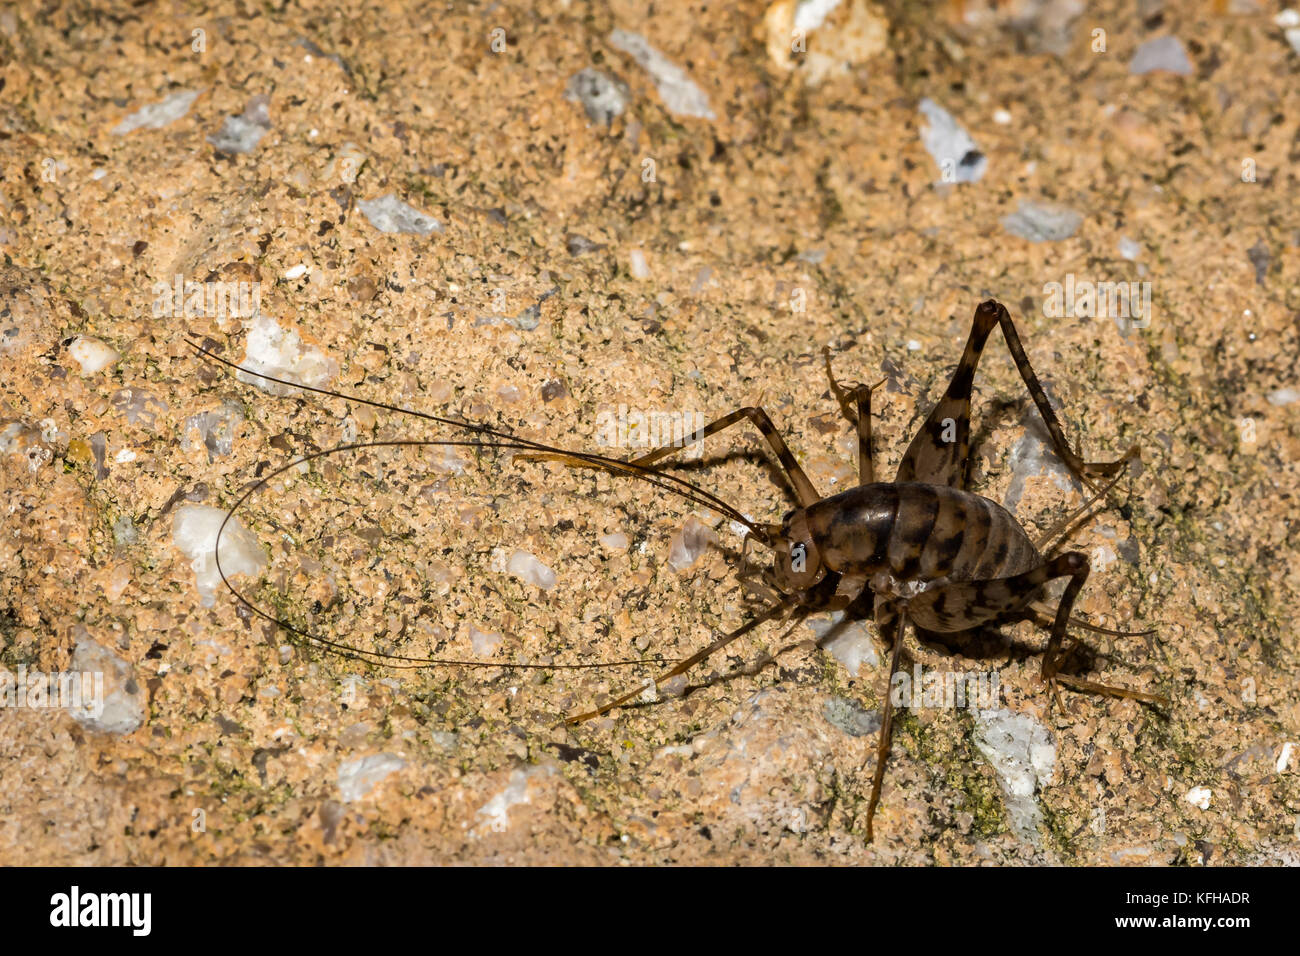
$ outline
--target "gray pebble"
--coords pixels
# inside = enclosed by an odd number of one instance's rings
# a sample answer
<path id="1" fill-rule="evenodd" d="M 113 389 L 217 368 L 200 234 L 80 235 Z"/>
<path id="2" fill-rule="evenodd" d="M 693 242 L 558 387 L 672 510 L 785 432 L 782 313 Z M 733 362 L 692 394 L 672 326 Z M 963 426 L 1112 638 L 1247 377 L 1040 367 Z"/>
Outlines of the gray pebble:
<path id="1" fill-rule="evenodd" d="M 1068 208 L 1054 203 L 1043 203 L 1021 200 L 1016 212 L 1005 217 L 1000 221 L 1008 233 L 1033 242 L 1058 241 L 1068 238 L 1075 233 L 1082 221 L 1082 215 Z"/>
<path id="2" fill-rule="evenodd" d="M 1195 70 L 1180 40 L 1172 35 L 1166 35 L 1148 41 L 1140 45 L 1129 65 L 1130 74 L 1142 74 L 1162 70 L 1181 75 L 1191 75 Z"/>
<path id="3" fill-rule="evenodd" d="M 567 237 L 566 244 L 566 248 L 570 255 L 576 257 L 580 256 L 603 249 L 604 245 L 595 242 L 580 235 L 575 234 L 571 234 Z"/>
<path id="4" fill-rule="evenodd" d="M 218 132 L 206 138 L 218 151 L 226 153 L 247 153 L 252 151 L 271 126 L 269 114 L 269 95 L 260 94 L 250 99 L 242 115 L 228 116 Z"/>
<path id="5" fill-rule="evenodd" d="M 826 701 L 823 707 L 823 714 L 828 722 L 850 736 L 859 737 L 876 733 L 881 727 L 882 719 L 879 711 L 867 711 L 855 702 L 843 697 L 835 697 Z"/>
<path id="6" fill-rule="evenodd" d="M 928 124 L 921 127 L 920 134 L 923 144 L 934 160 L 940 171 L 941 182 L 974 183 L 983 177 L 987 167 L 987 158 L 978 148 L 966 130 L 942 107 L 927 97 L 920 102 L 918 109 Z"/>
<path id="7" fill-rule="evenodd" d="M 420 235 L 427 235 L 433 232 L 442 232 L 442 226 L 436 219 L 417 210 L 400 200 L 394 194 L 389 193 L 372 200 L 358 201 L 357 206 L 373 227 L 384 233 L 404 233 Z"/>
<path id="8" fill-rule="evenodd" d="M 675 114 L 712 120 L 716 117 L 709 104 L 707 96 L 689 77 L 682 69 L 649 44 L 647 40 L 639 34 L 615 28 L 608 37 L 611 45 L 630 56 L 654 79 L 658 91 L 666 107 Z"/>
<path id="9" fill-rule="evenodd" d="M 621 81 L 593 68 L 587 68 L 580 71 L 571 78 L 566 88 L 565 97 L 568 101 L 581 103 L 589 119 L 593 122 L 607 125 L 624 112 L 628 102 L 628 89 Z"/>

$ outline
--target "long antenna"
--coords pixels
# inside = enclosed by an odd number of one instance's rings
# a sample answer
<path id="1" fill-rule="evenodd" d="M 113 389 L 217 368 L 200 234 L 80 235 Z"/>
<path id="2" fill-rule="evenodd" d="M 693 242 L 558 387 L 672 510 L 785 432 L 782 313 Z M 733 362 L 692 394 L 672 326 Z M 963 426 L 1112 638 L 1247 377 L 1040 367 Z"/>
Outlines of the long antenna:
<path id="1" fill-rule="evenodd" d="M 535 451 L 563 456 L 643 480 L 693 502 L 719 511 L 742 525 L 764 545 L 771 546 L 766 531 L 735 508 L 712 493 L 679 477 L 625 461 L 591 453 L 571 451 L 542 443 L 484 425 L 462 421 L 347 394 L 337 391 L 299 383 L 248 369 L 218 355 L 190 339 L 186 339 L 187 343 L 200 354 L 232 369 L 282 385 L 416 417 L 516 444 L 521 451 Z"/>
<path id="2" fill-rule="evenodd" d="M 529 664 L 443 658 L 425 658 L 375 651 L 368 651 L 315 635 L 251 602 L 228 578 L 220 561 L 221 539 L 227 525 L 247 501 L 277 477 L 301 465 L 332 454 L 376 447 L 472 447 L 531 453 L 525 457 L 541 459 L 546 456 L 634 477 L 699 505 L 717 510 L 745 526 L 754 537 L 770 547 L 766 531 L 714 494 L 679 477 L 606 456 L 565 450 L 483 425 L 461 421 L 288 380 L 247 369 L 216 354 L 187 337 L 186 341 L 199 355 L 235 370 L 286 386 L 421 418 L 502 441 L 458 440 L 386 440 L 344 444 L 307 454 L 271 471 L 246 488 L 225 515 L 217 533 L 214 549 L 218 574 L 237 601 L 255 615 L 313 644 L 324 647 L 344 658 L 401 669 L 440 666 L 533 669 L 586 669 L 641 665 L 655 662 L 654 658 L 580 664 Z"/>
<path id="3" fill-rule="evenodd" d="M 214 547 L 218 572 L 226 586 L 238 601 L 252 613 L 310 642 L 330 649 L 340 656 L 373 664 L 372 657 L 383 661 L 385 666 L 401 669 L 408 669 L 435 665 L 448 666 L 532 669 L 588 669 L 653 663 L 653 659 L 639 659 L 583 664 L 538 664 L 416 657 L 363 650 L 310 633 L 288 621 L 274 615 L 255 604 L 236 588 L 226 575 L 221 563 L 221 537 L 228 523 L 247 500 L 280 475 L 305 463 L 332 454 L 366 448 L 385 447 L 450 446 L 511 449 L 522 447 L 507 443 L 488 443 L 466 440 L 457 441 L 391 440 L 344 444 L 303 456 L 270 472 L 247 488 L 228 511 L 218 530 Z"/>

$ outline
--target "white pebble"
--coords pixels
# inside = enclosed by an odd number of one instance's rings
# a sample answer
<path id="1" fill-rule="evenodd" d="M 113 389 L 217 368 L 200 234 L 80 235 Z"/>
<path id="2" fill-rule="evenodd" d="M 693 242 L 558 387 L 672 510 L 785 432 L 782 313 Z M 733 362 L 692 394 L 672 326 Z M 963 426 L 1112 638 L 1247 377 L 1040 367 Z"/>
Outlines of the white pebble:
<path id="1" fill-rule="evenodd" d="M 629 255 L 629 262 L 631 274 L 634 278 L 643 280 L 650 278 L 651 274 L 643 251 L 639 249 L 632 249 Z"/>
<path id="2" fill-rule="evenodd" d="M 503 639 L 501 634 L 481 631 L 470 624 L 469 629 L 469 635 L 473 651 L 476 656 L 484 657 L 491 656 L 501 646 Z"/>
<path id="3" fill-rule="evenodd" d="M 291 280 L 298 279 L 307 273 L 309 267 L 305 264 L 298 264 L 287 270 L 283 275 L 284 279 Z"/>
<path id="4" fill-rule="evenodd" d="M 161 129 L 188 113 L 191 106 L 201 94 L 203 90 L 193 91 L 181 90 L 170 95 L 160 102 L 149 104 L 132 113 L 110 131 L 115 135 L 122 136 L 141 128 L 152 129 Z"/>
<path id="5" fill-rule="evenodd" d="M 538 560 L 533 554 L 517 549 L 510 557 L 507 568 L 510 574 L 526 583 L 535 585 L 543 590 L 550 590 L 556 585 L 556 576 L 554 571 Z"/>
<path id="6" fill-rule="evenodd" d="M 603 535 L 598 539 L 601 546 L 610 551 L 622 552 L 627 550 L 630 542 L 628 536 L 621 532 L 611 533 L 612 534 Z"/>
<path id="7" fill-rule="evenodd" d="M 1056 760 L 1056 747 L 1049 730 L 1032 716 L 1003 709 L 992 711 L 977 711 L 975 715 L 976 746 L 993 766 L 1000 780 L 1005 796 L 1005 805 L 1011 829 L 1021 841 L 1037 845 L 1041 842 L 1039 827 L 1043 817 L 1034 794 L 1052 779 Z"/>
<path id="8" fill-rule="evenodd" d="M 876 666 L 879 660 L 871 635 L 861 623 L 855 621 L 841 626 L 836 633 L 823 647 L 843 666 L 851 677 L 858 677 L 861 666 L 864 662 L 870 666 Z M 820 640 L 844 618 L 843 611 L 831 612 L 828 620 L 813 619 L 804 623 Z"/>
<path id="9" fill-rule="evenodd" d="M 1141 253 L 1142 249 L 1139 243 L 1127 237 L 1121 237 L 1118 243 L 1118 249 L 1120 256 L 1129 261 L 1135 261 Z"/>
<path id="10" fill-rule="evenodd" d="M 1267 397 L 1268 402 L 1275 406 L 1285 406 L 1293 403 L 1300 399 L 1300 392 L 1291 387 L 1286 387 L 1270 393 Z"/>
<path id="11" fill-rule="evenodd" d="M 1010 112 L 1004 109 L 998 109 L 994 111 L 993 118 L 994 122 L 1000 125 L 1006 125 L 1010 124 L 1012 120 L 1012 116 Z"/>
<path id="12" fill-rule="evenodd" d="M 238 518 L 231 518 L 221 531 L 227 512 L 223 509 L 201 505 L 187 505 L 177 510 L 173 520 L 173 540 L 178 549 L 190 560 L 203 607 L 214 606 L 216 589 L 222 583 L 217 564 L 216 544 L 219 530 L 221 542 L 220 566 L 228 578 L 241 574 L 257 576 L 267 564 L 267 559 L 257 538 L 241 524 Z"/>
<path id="13" fill-rule="evenodd" d="M 1191 789 L 1185 794 L 1183 799 L 1202 810 L 1207 810 L 1210 806 L 1212 796 L 1212 792 L 1209 788 L 1197 786 Z"/>
<path id="14" fill-rule="evenodd" d="M 987 157 L 980 151 L 964 127 L 940 105 L 927 98 L 921 101 L 918 108 L 926 123 L 920 127 L 920 135 L 923 145 L 932 157 L 940 172 L 942 182 L 971 183 L 978 182 L 985 173 L 988 163 Z"/>
<path id="15" fill-rule="evenodd" d="M 481 821 L 474 831 L 475 836 L 504 832 L 510 827 L 509 811 L 512 806 L 531 803 L 528 791 L 530 778 L 539 775 L 549 775 L 553 772 L 552 768 L 543 765 L 523 770 L 513 770 L 507 786 L 476 811 L 476 815 Z"/>
<path id="16" fill-rule="evenodd" d="M 355 183 L 360 170 L 368 158 L 365 152 L 356 144 L 350 141 L 344 143 L 327 171 L 327 178 L 337 169 L 340 179 L 347 183 Z"/>
<path id="17" fill-rule="evenodd" d="M 1276 763 L 1276 769 L 1278 773 L 1286 772 L 1289 766 L 1291 755 L 1294 749 L 1294 744 L 1290 742 L 1286 742 L 1283 746 Z"/>
<path id="18" fill-rule="evenodd" d="M 711 529 L 693 516 L 687 520 L 684 526 L 671 540 L 667 562 L 672 570 L 680 572 L 692 566 L 711 544 L 717 542 L 717 536 Z"/>
<path id="19" fill-rule="evenodd" d="M 246 346 L 246 356 L 241 364 L 247 369 L 292 382 L 319 387 L 327 383 L 338 372 L 337 365 L 317 347 L 304 345 L 298 333 L 283 329 L 273 318 L 259 314 L 251 321 Z M 241 371 L 236 373 L 236 378 L 271 394 L 285 396 L 296 392 L 293 388 L 268 381 L 260 376 Z"/>
<path id="20" fill-rule="evenodd" d="M 1300 12 L 1293 8 L 1289 8 L 1280 12 L 1275 16 L 1274 21 L 1276 25 L 1285 29 L 1300 27 Z"/>
<path id="21" fill-rule="evenodd" d="M 120 356 L 116 350 L 100 340 L 79 335 L 70 345 L 68 350 L 70 355 L 80 366 L 83 375 L 94 375 L 116 362 Z"/>
<path id="22" fill-rule="evenodd" d="M 346 803 L 354 802 L 364 797 L 389 775 L 405 766 L 407 762 L 395 754 L 376 754 L 345 761 L 339 766 L 338 781 L 341 800 Z"/>

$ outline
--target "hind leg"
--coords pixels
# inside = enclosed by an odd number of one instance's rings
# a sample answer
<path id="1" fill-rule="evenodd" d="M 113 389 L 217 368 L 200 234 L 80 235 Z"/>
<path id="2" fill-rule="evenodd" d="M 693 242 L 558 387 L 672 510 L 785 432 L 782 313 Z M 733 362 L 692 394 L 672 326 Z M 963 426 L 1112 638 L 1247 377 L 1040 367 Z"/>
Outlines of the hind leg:
<path id="1" fill-rule="evenodd" d="M 1059 703 L 1058 683 L 1076 690 L 1157 703 L 1165 702 L 1164 698 L 1129 689 L 1099 684 L 1059 672 L 1072 647 L 1063 653 L 1062 648 L 1074 603 L 1089 574 L 1090 568 L 1087 556 L 1079 552 L 1068 552 L 1052 558 L 1033 570 L 1015 576 L 981 581 L 955 582 L 932 588 L 907 601 L 904 611 L 917 627 L 942 634 L 960 632 L 1020 617 L 1048 581 L 1064 577 L 1071 579 L 1059 602 L 1044 655 L 1040 675 Z"/>
<path id="2" fill-rule="evenodd" d="M 1097 490 L 1090 476 L 1107 476 L 1117 472 L 1129 456 L 1111 462 L 1087 463 L 1069 447 L 1062 428 L 1030 363 L 1006 307 L 989 299 L 977 306 L 971 332 L 959 363 L 946 390 L 907 449 L 899 466 L 896 481 L 916 481 L 966 488 L 969 472 L 970 402 L 974 375 L 988 338 L 994 327 L 1000 326 L 1013 361 L 1049 432 L 1054 449 L 1074 475 L 1089 488 Z"/>

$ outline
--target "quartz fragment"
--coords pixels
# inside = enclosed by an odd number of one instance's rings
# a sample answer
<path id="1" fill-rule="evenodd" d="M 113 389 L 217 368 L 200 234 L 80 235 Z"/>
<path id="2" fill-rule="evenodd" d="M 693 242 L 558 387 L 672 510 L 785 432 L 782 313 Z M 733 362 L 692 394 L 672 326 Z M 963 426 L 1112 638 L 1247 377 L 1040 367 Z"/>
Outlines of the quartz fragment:
<path id="1" fill-rule="evenodd" d="M 234 400 L 225 400 L 221 405 L 214 409 L 199 413 L 186 419 L 182 434 L 182 450 L 189 451 L 201 444 L 206 448 L 209 463 L 231 454 L 235 430 L 245 419 L 242 407 Z M 192 437 L 197 432 L 198 442 Z"/>
<path id="2" fill-rule="evenodd" d="M 381 753 L 344 761 L 339 767 L 338 776 L 338 783 L 341 800 L 346 803 L 356 802 L 366 796 L 388 776 L 406 766 L 406 761 L 395 754 Z"/>
<path id="3" fill-rule="evenodd" d="M 568 101 L 581 103 L 587 116 L 592 122 L 607 125 L 624 112 L 628 101 L 628 89 L 622 82 L 596 69 L 586 68 L 573 75 L 566 88 L 565 97 Z"/>
<path id="4" fill-rule="evenodd" d="M 81 680 L 82 685 L 98 688 L 99 692 L 87 700 L 84 694 L 79 706 L 69 708 L 70 716 L 92 731 L 121 735 L 130 733 L 143 724 L 146 715 L 144 692 L 135 675 L 134 667 L 120 656 L 93 639 L 83 625 L 76 627 L 76 644 L 69 668 L 78 679 L 83 675 L 90 675 L 91 681 Z"/>
<path id="5" fill-rule="evenodd" d="M 1015 213 L 1010 214 L 1002 219 L 1002 224 L 1008 233 L 1032 242 L 1059 241 L 1070 237 L 1075 233 L 1082 221 L 1082 216 L 1075 211 L 1058 204 L 1021 200 Z"/>
<path id="6" fill-rule="evenodd" d="M 975 715 L 975 743 L 997 772 L 1005 797 L 1005 805 L 1011 829 L 1021 841 L 1037 845 L 1041 842 L 1039 828 L 1043 816 L 1034 794 L 1053 777 L 1056 758 L 1056 747 L 1047 728 L 1031 716 L 1002 710 L 977 711 Z"/>
<path id="7" fill-rule="evenodd" d="M 681 115 L 712 120 L 716 118 L 706 95 L 679 66 L 673 63 L 639 34 L 615 28 L 609 36 L 610 44 L 633 58 L 653 79 L 662 100 L 669 111 Z"/>
<path id="8" fill-rule="evenodd" d="M 219 151 L 227 153 L 247 153 L 253 150 L 271 126 L 269 111 L 269 95 L 259 94 L 251 98 L 242 114 L 226 117 L 220 130 L 215 134 L 209 135 L 206 140 Z"/>
<path id="9" fill-rule="evenodd" d="M 243 526 L 237 517 L 233 517 L 220 529 L 228 514 L 224 509 L 201 505 L 188 505 L 178 509 L 173 520 L 173 541 L 184 556 L 190 560 L 203 607 L 214 606 L 216 589 L 222 582 L 221 571 L 229 578 L 241 574 L 257 576 L 267 564 L 266 556 L 255 536 Z M 220 530 L 220 571 L 217 565 L 216 542 Z"/>
<path id="10" fill-rule="evenodd" d="M 711 528 L 692 516 L 687 521 L 684 527 L 671 539 L 667 563 L 672 570 L 680 572 L 692 566 L 710 545 L 717 542 L 717 537 Z"/>
<path id="11" fill-rule="evenodd" d="M 182 90 L 173 93 L 160 102 L 146 105 L 122 120 L 111 132 L 115 135 L 122 136 L 141 128 L 154 129 L 161 129 L 185 115 L 202 91 L 192 91 Z"/>
<path id="12" fill-rule="evenodd" d="M 79 364 L 82 374 L 88 376 L 96 374 L 116 362 L 120 356 L 116 349 L 97 339 L 78 335 L 68 347 L 69 355 Z"/>
<path id="13" fill-rule="evenodd" d="M 372 200 L 358 201 L 357 206 L 373 227 L 384 233 L 402 233 L 420 235 L 428 235 L 434 232 L 442 232 L 443 228 L 437 219 L 424 213 L 401 201 L 394 194 L 389 193 Z"/>
<path id="14" fill-rule="evenodd" d="M 923 145 L 932 157 L 940 172 L 940 181 L 952 183 L 974 183 L 981 179 L 987 169 L 987 157 L 980 151 L 967 131 L 941 106 L 928 98 L 922 100 L 918 108 L 928 124 L 921 127 L 920 133 Z"/>
<path id="15" fill-rule="evenodd" d="M 507 565 L 507 569 L 511 575 L 526 583 L 534 585 L 545 591 L 554 588 L 556 581 L 555 572 L 540 561 L 533 555 L 525 551 L 515 550 L 511 556 Z"/>
<path id="16" fill-rule="evenodd" d="M 1145 42 L 1137 50 L 1129 65 L 1130 74 L 1143 74 L 1156 71 L 1165 71 L 1180 75 L 1190 75 L 1195 71 L 1181 42 L 1176 36 L 1166 35 Z"/>
<path id="17" fill-rule="evenodd" d="M 285 330 L 272 318 L 259 314 L 250 322 L 246 348 L 246 355 L 241 364 L 245 369 L 292 382 L 318 387 L 325 385 L 338 373 L 337 364 L 316 347 L 305 345 L 297 332 Z M 237 378 L 273 395 L 287 396 L 296 393 L 292 386 L 272 382 L 258 375 L 242 371 L 236 373 Z"/>

